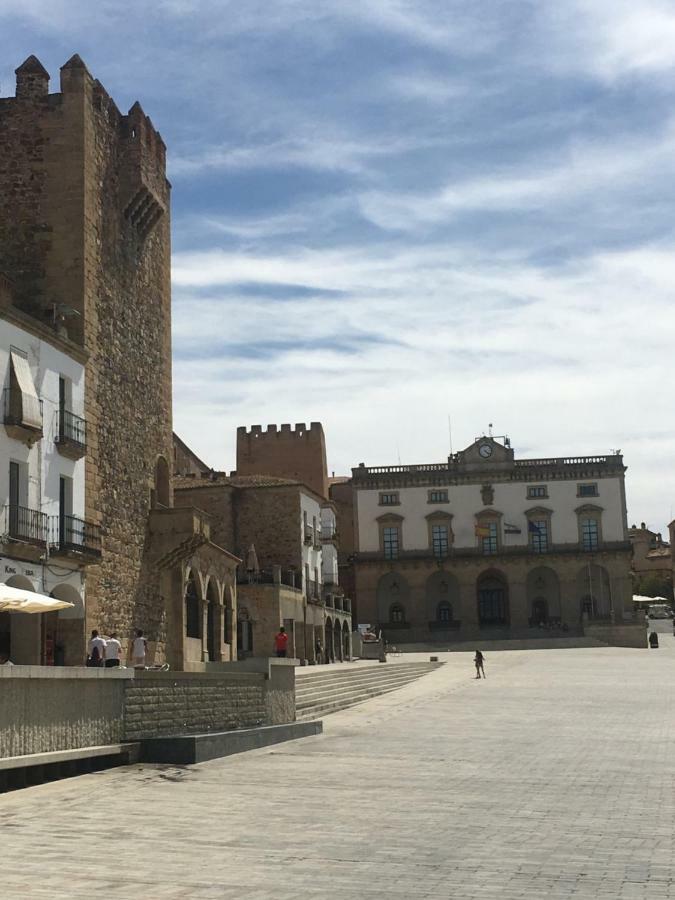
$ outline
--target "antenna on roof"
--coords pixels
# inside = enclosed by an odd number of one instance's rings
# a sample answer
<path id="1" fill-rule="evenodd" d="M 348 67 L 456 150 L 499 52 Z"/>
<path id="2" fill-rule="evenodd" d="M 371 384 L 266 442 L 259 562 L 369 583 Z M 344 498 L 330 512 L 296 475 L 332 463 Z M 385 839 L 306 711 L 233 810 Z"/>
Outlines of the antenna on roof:
<path id="1" fill-rule="evenodd" d="M 489 429 L 489 436 L 492 437 L 492 434 L 493 424 L 491 423 L 490 422 L 488 427 Z"/>
<path id="2" fill-rule="evenodd" d="M 452 429 L 451 422 L 451 417 L 448 413 L 448 420 L 449 442 L 450 454 L 452 457 L 453 453 Z"/>

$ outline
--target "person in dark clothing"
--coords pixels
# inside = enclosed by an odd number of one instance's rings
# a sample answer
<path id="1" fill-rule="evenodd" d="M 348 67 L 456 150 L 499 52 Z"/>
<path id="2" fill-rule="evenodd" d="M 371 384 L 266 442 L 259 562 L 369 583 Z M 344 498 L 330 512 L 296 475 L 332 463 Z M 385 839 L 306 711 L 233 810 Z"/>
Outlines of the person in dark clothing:
<path id="1" fill-rule="evenodd" d="M 480 650 L 477 650 L 475 654 L 474 661 L 475 666 L 476 670 L 476 678 L 480 680 L 481 676 L 485 679 L 484 662 L 484 656 Z"/>

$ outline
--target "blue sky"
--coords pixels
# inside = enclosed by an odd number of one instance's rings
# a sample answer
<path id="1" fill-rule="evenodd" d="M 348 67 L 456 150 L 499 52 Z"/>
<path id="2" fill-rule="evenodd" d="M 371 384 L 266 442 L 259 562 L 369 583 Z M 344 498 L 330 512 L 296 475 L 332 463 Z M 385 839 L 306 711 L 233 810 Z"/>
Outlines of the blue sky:
<path id="1" fill-rule="evenodd" d="M 0 95 L 12 94 L 15 65 L 36 52 L 58 85 L 58 68 L 76 51 L 125 110 L 138 98 L 167 141 L 173 194 L 175 428 L 213 467 L 232 469 L 236 425 L 321 420 L 327 433 L 329 468 L 343 474 L 353 465 L 441 461 L 449 450 L 448 415 L 456 451 L 488 428 L 510 435 L 518 456 L 584 455 L 622 449 L 628 469 L 629 518 L 662 530 L 675 513 L 675 428 L 670 374 L 675 334 L 673 200 L 675 180 L 675 2 L 615 0 L 495 0 L 485 3 L 390 0 L 160 0 L 123 3 L 113 0 L 0 0 Z"/>

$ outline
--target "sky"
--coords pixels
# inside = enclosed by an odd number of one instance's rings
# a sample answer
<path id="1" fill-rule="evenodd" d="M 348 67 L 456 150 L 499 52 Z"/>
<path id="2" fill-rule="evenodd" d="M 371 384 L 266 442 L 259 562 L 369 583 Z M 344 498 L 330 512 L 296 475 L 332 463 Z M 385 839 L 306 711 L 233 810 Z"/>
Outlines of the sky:
<path id="1" fill-rule="evenodd" d="M 168 146 L 168 174 L 173 187 L 173 284 L 174 430 L 215 469 L 234 469 L 237 425 L 321 421 L 326 432 L 329 471 L 347 475 L 352 466 L 439 462 L 489 429 L 510 437 L 517 457 L 579 456 L 622 451 L 627 470 L 628 519 L 662 531 L 675 515 L 675 422 L 673 417 L 675 118 L 675 2 L 620 0 L 463 0 L 134 0 L 0 0 L 0 96 L 14 93 L 14 67 L 34 52 L 52 74 L 52 91 L 58 90 L 58 68 L 76 51 L 125 112 L 138 98 Z"/>

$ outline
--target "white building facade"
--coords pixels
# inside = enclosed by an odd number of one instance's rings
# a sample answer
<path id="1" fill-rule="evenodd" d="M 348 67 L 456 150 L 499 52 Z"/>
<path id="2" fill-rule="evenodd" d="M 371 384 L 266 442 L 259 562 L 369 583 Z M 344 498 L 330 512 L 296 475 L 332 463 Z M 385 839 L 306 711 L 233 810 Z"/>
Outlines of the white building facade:
<path id="1" fill-rule="evenodd" d="M 627 532 L 624 465 L 621 455 L 517 460 L 508 442 L 484 436 L 442 464 L 353 468 L 356 539 L 355 578 L 359 621 L 377 624 L 398 641 L 473 639 L 479 635 L 528 636 L 537 628 L 566 633 L 582 630 L 584 621 L 620 622 L 631 603 L 630 546 Z"/>
<path id="2" fill-rule="evenodd" d="M 0 435 L 0 581 L 24 589 L 51 595 L 73 603 L 73 607 L 57 614 L 35 615 L 0 613 L 0 653 L 8 654 L 15 664 L 83 664 L 85 584 L 85 566 L 100 557 L 100 528 L 84 520 L 86 432 L 84 412 L 85 353 L 62 336 L 10 307 L 0 309 L 0 377 L 2 384 L 2 425 Z"/>

